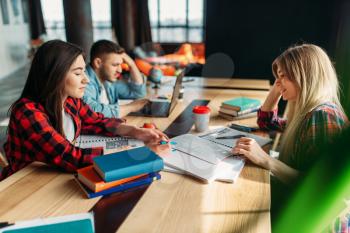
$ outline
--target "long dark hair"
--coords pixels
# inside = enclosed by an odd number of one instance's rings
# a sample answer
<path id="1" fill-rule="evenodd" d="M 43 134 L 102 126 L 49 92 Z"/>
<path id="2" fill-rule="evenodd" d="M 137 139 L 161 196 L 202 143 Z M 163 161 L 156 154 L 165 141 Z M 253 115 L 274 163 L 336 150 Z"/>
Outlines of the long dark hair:
<path id="1" fill-rule="evenodd" d="M 84 55 L 82 49 L 76 45 L 58 40 L 52 40 L 45 43 L 39 48 L 34 57 L 31 66 L 24 88 L 20 97 L 11 107 L 10 112 L 21 98 L 27 98 L 43 105 L 53 126 L 59 133 L 63 135 L 62 118 L 62 107 L 64 84 L 65 84 L 64 79 L 71 66 L 79 55 Z"/>

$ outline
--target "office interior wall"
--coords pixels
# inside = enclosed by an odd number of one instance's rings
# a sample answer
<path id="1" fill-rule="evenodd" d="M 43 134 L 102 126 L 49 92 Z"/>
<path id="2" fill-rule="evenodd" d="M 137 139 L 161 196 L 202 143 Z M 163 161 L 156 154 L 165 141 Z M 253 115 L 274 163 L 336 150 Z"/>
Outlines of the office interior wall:
<path id="1" fill-rule="evenodd" d="M 340 1 L 316 0 L 273 1 L 235 0 L 222 0 L 218 1 L 210 0 L 206 0 L 206 54 L 207 58 L 214 54 L 219 53 L 225 54 L 231 58 L 234 64 L 234 77 L 265 78 L 269 78 L 273 80 L 271 69 L 271 64 L 276 56 L 278 56 L 283 50 L 296 43 L 305 42 L 314 43 L 326 49 L 329 54 L 333 56 L 335 39 L 334 34 L 337 28 L 334 24 L 334 20 L 336 13 L 336 5 Z"/>

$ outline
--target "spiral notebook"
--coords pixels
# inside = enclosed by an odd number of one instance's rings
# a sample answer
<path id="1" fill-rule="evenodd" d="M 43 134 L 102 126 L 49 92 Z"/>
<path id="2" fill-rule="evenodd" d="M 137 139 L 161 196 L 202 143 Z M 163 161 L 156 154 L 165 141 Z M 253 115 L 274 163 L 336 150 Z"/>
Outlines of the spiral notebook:
<path id="1" fill-rule="evenodd" d="M 113 149 L 127 146 L 131 148 L 140 147 L 145 145 L 142 141 L 125 137 L 110 137 L 94 135 L 81 135 L 76 139 L 75 146 L 82 148 L 85 148 L 102 147 L 105 149 Z"/>

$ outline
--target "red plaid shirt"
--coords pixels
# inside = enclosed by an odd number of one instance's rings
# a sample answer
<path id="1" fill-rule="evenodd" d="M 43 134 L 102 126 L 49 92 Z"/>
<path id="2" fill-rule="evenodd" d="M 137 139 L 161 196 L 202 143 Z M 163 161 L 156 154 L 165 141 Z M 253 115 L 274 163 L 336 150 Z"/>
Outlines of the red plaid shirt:
<path id="1" fill-rule="evenodd" d="M 306 115 L 297 134 L 295 142 L 295 147 L 293 152 L 295 156 L 281 157 L 281 160 L 294 168 L 300 170 L 306 170 L 317 158 L 318 143 L 325 143 L 330 141 L 334 135 L 338 133 L 348 125 L 348 119 L 334 103 L 325 103 L 318 106 Z M 286 127 L 286 120 L 277 116 L 277 109 L 271 112 L 265 112 L 260 109 L 258 112 L 258 124 L 261 129 L 284 131 Z"/>
<path id="2" fill-rule="evenodd" d="M 43 106 L 26 98 L 22 98 L 16 105 L 12 111 L 8 131 L 8 137 L 4 147 L 5 153 L 8 160 L 9 164 L 2 172 L 0 179 L 1 180 L 14 173 L 34 161 L 38 161 L 46 163 L 62 169 L 69 172 L 73 172 L 77 169 L 92 163 L 93 158 L 102 154 L 103 148 L 92 148 L 82 149 L 74 146 L 62 135 L 57 132 L 51 124 L 48 116 Z M 106 118 L 101 114 L 93 111 L 81 99 L 68 98 L 64 105 L 65 111 L 72 117 L 75 127 L 75 139 L 81 134 L 93 134 L 109 136 L 116 136 L 111 132 L 124 120 L 112 118 Z"/>

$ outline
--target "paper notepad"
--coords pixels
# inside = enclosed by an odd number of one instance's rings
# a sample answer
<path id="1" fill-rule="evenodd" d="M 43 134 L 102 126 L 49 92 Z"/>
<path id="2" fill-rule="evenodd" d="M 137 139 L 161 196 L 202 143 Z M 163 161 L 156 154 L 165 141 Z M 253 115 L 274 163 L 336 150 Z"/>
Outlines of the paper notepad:
<path id="1" fill-rule="evenodd" d="M 238 157 L 230 156 L 221 161 L 215 168 L 213 165 L 212 169 L 215 169 L 215 172 L 212 178 L 210 177 L 208 178 L 209 180 L 214 179 L 217 181 L 221 181 L 231 183 L 237 182 L 236 181 L 240 174 L 245 164 L 245 160 L 242 158 Z M 191 173 L 187 172 L 187 171 L 165 165 L 163 170 L 167 172 L 175 173 L 180 174 L 186 174 L 191 175 Z M 203 178 L 199 176 L 195 176 L 201 179 L 203 179 Z M 210 170 L 209 174 L 213 174 Z"/>
<path id="2" fill-rule="evenodd" d="M 225 158 L 231 155 L 231 151 L 219 144 L 204 139 L 194 135 L 189 134 L 185 134 L 174 138 L 171 140 L 176 143 L 173 148 L 181 152 L 192 156 L 204 161 L 215 165 Z"/>
<path id="3" fill-rule="evenodd" d="M 207 183 L 209 183 L 215 180 L 223 181 L 233 183 L 238 177 L 245 164 L 245 160 L 239 157 L 231 156 L 226 158 L 222 160 L 217 164 L 212 164 L 200 159 L 181 152 L 176 150 L 167 155 L 162 157 L 166 165 L 164 169 L 166 171 L 172 172 L 180 174 L 188 174 L 198 178 L 202 180 Z"/>
<path id="4" fill-rule="evenodd" d="M 82 148 L 85 148 L 102 147 L 105 149 L 114 149 L 116 148 L 128 146 L 132 148 L 143 146 L 145 145 L 142 141 L 125 137 L 110 137 L 94 135 L 81 135 L 76 139 L 75 146 Z"/>

